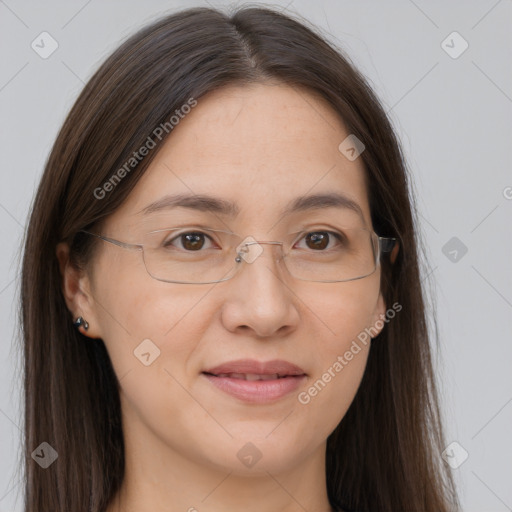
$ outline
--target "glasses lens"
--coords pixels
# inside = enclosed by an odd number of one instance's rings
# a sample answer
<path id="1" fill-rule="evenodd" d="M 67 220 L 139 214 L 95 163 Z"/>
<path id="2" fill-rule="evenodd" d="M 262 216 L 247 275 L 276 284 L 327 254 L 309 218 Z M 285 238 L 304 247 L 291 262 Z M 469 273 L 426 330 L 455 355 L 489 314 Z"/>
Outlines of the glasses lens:
<path id="1" fill-rule="evenodd" d="M 336 231 L 319 230 L 304 234 L 295 249 L 291 250 L 285 257 L 285 264 L 291 274 L 298 279 L 310 281 L 335 282 L 357 279 L 368 275 L 374 272 L 376 268 L 376 241 L 370 231 L 360 228 L 353 228 Z"/>
<path id="2" fill-rule="evenodd" d="M 240 245 L 244 240 L 237 235 L 226 231 L 197 228 L 175 228 L 150 232 L 144 238 L 144 261 L 149 274 L 156 279 L 164 281 L 182 283 L 212 283 L 226 280 L 233 276 L 243 261 L 251 264 L 255 262 L 266 244 L 253 244 L 240 249 Z M 371 274 L 376 268 L 377 241 L 371 231 L 357 228 L 332 231 L 322 229 L 288 235 L 283 244 L 284 255 L 283 261 L 290 274 L 299 280 L 336 282 L 356 279 Z"/>
<path id="3" fill-rule="evenodd" d="M 229 279 L 235 272 L 238 265 L 235 261 L 236 254 L 234 248 L 239 236 L 225 231 L 194 228 L 175 228 L 150 232 L 145 236 L 144 245 L 144 261 L 149 274 L 156 279 L 163 281 L 189 283 L 211 283 Z"/>

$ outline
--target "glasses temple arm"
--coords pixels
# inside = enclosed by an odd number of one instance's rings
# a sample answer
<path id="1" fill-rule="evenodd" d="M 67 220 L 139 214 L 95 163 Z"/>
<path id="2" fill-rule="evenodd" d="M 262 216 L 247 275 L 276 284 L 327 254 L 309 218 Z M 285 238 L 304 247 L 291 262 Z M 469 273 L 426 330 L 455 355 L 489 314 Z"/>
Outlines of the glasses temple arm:
<path id="1" fill-rule="evenodd" d="M 80 232 L 85 233 L 91 235 L 118 246 L 123 248 L 130 249 L 136 249 L 141 250 L 143 249 L 143 245 L 139 244 L 133 244 L 127 243 L 113 239 L 94 233 L 85 230 L 81 230 Z"/>

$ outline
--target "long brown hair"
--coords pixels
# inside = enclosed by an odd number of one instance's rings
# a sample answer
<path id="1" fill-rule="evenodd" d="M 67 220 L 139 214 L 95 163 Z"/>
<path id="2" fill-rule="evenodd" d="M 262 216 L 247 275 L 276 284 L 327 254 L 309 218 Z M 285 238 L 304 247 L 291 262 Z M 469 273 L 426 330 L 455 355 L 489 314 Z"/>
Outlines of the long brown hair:
<path id="1" fill-rule="evenodd" d="M 50 154 L 32 208 L 24 245 L 20 315 L 24 345 L 24 380 L 25 422 L 24 426 L 25 512 L 102 512 L 121 485 L 125 468 L 118 380 L 102 340 L 87 339 L 74 328 L 61 291 L 61 277 L 55 251 L 58 242 L 69 242 L 72 260 L 79 266 L 90 261 L 94 237 L 80 237 L 77 232 L 98 225 L 124 201 L 162 146 L 153 131 L 183 105 L 225 85 L 276 82 L 304 88 L 323 97 L 340 116 L 348 130 L 366 144 L 363 154 L 373 227 L 379 235 L 396 237 L 401 244 L 395 263 L 382 260 L 382 289 L 386 305 L 399 303 L 403 309 L 372 342 L 364 378 L 345 417 L 328 439 L 326 462 L 327 491 L 332 507 L 371 511 L 445 512 L 459 509 L 453 478 L 441 458 L 444 441 L 430 348 L 418 257 L 420 242 L 416 228 L 414 200 L 404 158 L 389 121 L 375 94 L 341 49 L 333 47 L 304 20 L 292 18 L 271 9 L 251 7 L 227 14 L 208 8 L 187 9 L 161 19 L 130 37 L 106 60 L 87 83 L 65 121 Z M 157 145 L 100 199 L 95 195 L 150 137 Z M 30 454 L 44 441 L 58 453 L 58 460 L 45 470 L 35 463 Z"/>

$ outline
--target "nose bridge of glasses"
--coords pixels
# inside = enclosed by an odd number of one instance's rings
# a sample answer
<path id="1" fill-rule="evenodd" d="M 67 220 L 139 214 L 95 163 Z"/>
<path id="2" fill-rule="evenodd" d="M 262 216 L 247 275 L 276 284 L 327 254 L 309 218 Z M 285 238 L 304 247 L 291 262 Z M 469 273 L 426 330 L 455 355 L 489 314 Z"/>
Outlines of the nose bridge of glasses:
<path id="1" fill-rule="evenodd" d="M 237 246 L 236 251 L 237 254 L 236 261 L 240 263 L 243 258 L 246 262 L 251 263 L 254 261 L 262 254 L 263 250 L 261 246 L 265 244 L 270 245 L 280 245 L 282 250 L 284 242 L 280 241 L 267 241 L 255 240 L 252 236 L 247 237 Z"/>

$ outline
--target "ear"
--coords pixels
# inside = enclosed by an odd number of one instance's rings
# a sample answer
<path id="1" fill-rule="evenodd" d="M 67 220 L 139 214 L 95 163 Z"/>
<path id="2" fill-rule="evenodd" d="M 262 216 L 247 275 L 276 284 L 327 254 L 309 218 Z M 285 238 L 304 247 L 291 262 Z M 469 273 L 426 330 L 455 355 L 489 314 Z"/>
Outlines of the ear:
<path id="1" fill-rule="evenodd" d="M 398 254 L 399 250 L 399 244 L 398 239 L 395 243 L 395 245 L 392 250 L 390 255 L 390 259 L 391 263 L 394 263 Z"/>
<path id="2" fill-rule="evenodd" d="M 72 321 L 81 315 L 89 325 L 88 331 L 81 325 L 79 329 L 82 335 L 92 338 L 101 338 L 96 313 L 96 304 L 90 291 L 90 280 L 86 273 L 71 262 L 69 256 L 69 244 L 62 242 L 56 245 L 56 255 L 58 260 L 62 282 L 61 283 L 61 289 L 67 306 L 72 315 Z"/>

